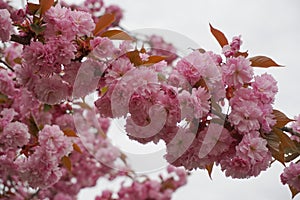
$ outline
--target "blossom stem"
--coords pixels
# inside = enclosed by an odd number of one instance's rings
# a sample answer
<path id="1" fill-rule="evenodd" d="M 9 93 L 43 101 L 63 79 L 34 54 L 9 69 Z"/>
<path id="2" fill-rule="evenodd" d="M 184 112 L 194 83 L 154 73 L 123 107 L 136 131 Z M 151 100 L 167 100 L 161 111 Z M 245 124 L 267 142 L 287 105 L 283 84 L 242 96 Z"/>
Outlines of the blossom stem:
<path id="1" fill-rule="evenodd" d="M 0 59 L 0 63 L 4 64 L 5 66 L 13 72 L 14 72 L 14 69 L 10 66 L 4 61 Z"/>

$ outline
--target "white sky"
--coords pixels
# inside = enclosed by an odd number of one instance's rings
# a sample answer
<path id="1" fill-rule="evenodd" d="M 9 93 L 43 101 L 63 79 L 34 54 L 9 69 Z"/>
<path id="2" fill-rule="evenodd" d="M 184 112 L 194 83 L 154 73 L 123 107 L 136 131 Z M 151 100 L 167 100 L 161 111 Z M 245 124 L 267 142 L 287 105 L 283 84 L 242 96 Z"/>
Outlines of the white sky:
<path id="1" fill-rule="evenodd" d="M 279 90 L 275 104 L 275 108 L 285 112 L 290 118 L 300 113 L 300 96 L 298 93 L 300 90 L 300 68 L 298 60 L 300 56 L 300 25 L 299 21 L 300 17 L 300 0 L 290 0 L 286 1 L 278 0 L 253 0 L 249 1 L 235 0 L 224 0 L 220 1 L 214 0 L 187 0 L 183 1 L 175 0 L 140 0 L 136 1 L 132 0 L 105 0 L 106 4 L 119 4 L 125 11 L 125 18 L 121 24 L 129 30 L 133 30 L 143 28 L 148 28 L 167 29 L 181 34 L 196 42 L 201 47 L 207 50 L 212 50 L 216 52 L 220 52 L 219 46 L 213 37 L 210 33 L 208 23 L 221 30 L 225 33 L 229 40 L 234 36 L 241 34 L 244 42 L 241 50 L 249 50 L 250 56 L 259 55 L 265 55 L 269 56 L 279 63 L 286 66 L 285 68 L 270 69 L 264 70 L 257 70 L 259 73 L 267 71 L 273 75 L 278 80 Z M 205 171 L 201 171 L 197 172 L 190 176 L 188 184 L 176 192 L 173 199 L 178 200 L 186 199 L 191 200 L 197 200 L 201 199 L 210 200 L 218 200 L 227 199 L 236 200 L 240 199 L 249 200 L 257 199 L 262 200 L 275 200 L 290 199 L 290 194 L 287 186 L 283 186 L 280 182 L 279 176 L 283 168 L 280 164 L 275 163 L 267 172 L 263 172 L 259 177 L 246 180 L 233 180 L 229 178 L 225 178 L 222 172 L 216 167 L 213 173 L 213 182 L 208 177 Z M 80 199 L 86 199 L 100 193 L 100 188 L 105 188 L 109 184 L 100 182 L 99 188 L 83 191 L 80 196 Z M 300 195 L 294 199 L 300 200 Z"/>

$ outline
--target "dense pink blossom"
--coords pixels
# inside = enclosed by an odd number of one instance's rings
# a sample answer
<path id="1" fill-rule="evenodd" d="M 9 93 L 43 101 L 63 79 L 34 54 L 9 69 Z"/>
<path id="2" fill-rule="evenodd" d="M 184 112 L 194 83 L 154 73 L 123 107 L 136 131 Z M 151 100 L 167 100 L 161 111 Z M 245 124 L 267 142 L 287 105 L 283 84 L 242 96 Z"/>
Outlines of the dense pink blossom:
<path id="1" fill-rule="evenodd" d="M 4 127 L 0 137 L 0 143 L 2 143 L 7 149 L 12 148 L 19 148 L 28 143 L 30 138 L 30 134 L 29 134 L 27 125 L 24 124 L 19 122 L 11 122 Z"/>
<path id="2" fill-rule="evenodd" d="M 106 59 L 104 58 L 112 57 L 114 52 L 114 46 L 111 40 L 106 37 L 95 37 L 94 39 L 90 41 L 91 46 L 93 50 L 92 51 L 91 53 L 94 57 L 99 58 Z"/>
<path id="3" fill-rule="evenodd" d="M 54 104 L 59 103 L 63 100 L 68 99 L 66 98 L 70 95 L 69 86 L 61 80 L 61 78 L 56 76 L 52 76 L 54 77 L 45 78 L 37 80 L 34 89 L 34 95 L 42 102 L 49 104 Z"/>
<path id="4" fill-rule="evenodd" d="M 54 38 L 59 36 L 69 41 L 75 39 L 75 35 L 74 26 L 73 22 L 70 19 L 70 14 L 71 10 L 69 8 L 63 7 L 58 3 L 55 7 L 51 7 L 45 14 L 44 19 L 47 24 L 46 28 L 45 33 L 46 38 Z"/>
<path id="5" fill-rule="evenodd" d="M 13 74 L 7 71 L 0 68 L 0 93 L 1 93 L 9 97 L 13 97 L 14 96 L 16 92 L 15 85 L 13 80 L 14 76 Z"/>
<path id="6" fill-rule="evenodd" d="M 273 103 L 275 98 L 276 93 L 278 92 L 277 81 L 270 75 L 266 73 L 259 76 L 255 76 L 254 78 L 254 82 L 250 85 L 252 86 L 257 97 L 265 104 Z"/>
<path id="7" fill-rule="evenodd" d="M 69 14 L 70 21 L 72 22 L 72 28 L 74 32 L 75 32 L 77 36 L 82 36 L 86 35 L 89 36 L 95 28 L 95 24 L 90 13 L 85 12 L 81 11 L 71 11 Z"/>
<path id="8" fill-rule="evenodd" d="M 71 139 L 64 135 L 57 125 L 52 126 L 46 125 L 39 133 L 39 146 L 36 148 L 34 153 L 28 158 L 19 161 L 20 169 L 20 175 L 23 180 L 28 182 L 30 186 L 34 188 L 38 187 L 42 188 L 46 188 L 54 184 L 61 178 L 62 174 L 62 170 L 59 166 L 60 161 L 63 156 L 67 156 L 72 150 L 72 144 Z"/>
<path id="9" fill-rule="evenodd" d="M 2 128 L 4 127 L 12 121 L 15 115 L 16 116 L 18 113 L 12 108 L 3 108 L 5 109 L 1 110 L 0 115 L 0 129 L 4 129 Z"/>
<path id="10" fill-rule="evenodd" d="M 240 56 L 236 58 L 228 58 L 225 64 L 221 67 L 223 74 L 223 78 L 224 82 L 230 86 L 234 86 L 235 88 L 239 88 L 243 86 L 244 84 L 248 83 L 252 80 L 253 74 L 253 69 L 250 65 L 250 61 L 247 59 L 241 56 Z"/>
<path id="11" fill-rule="evenodd" d="M 266 170 L 269 166 L 272 158 L 271 153 L 266 146 L 267 145 L 267 141 L 259 136 L 259 132 L 251 132 L 243 136 L 242 140 L 236 147 L 236 154 L 230 159 L 226 159 L 221 162 L 221 166 L 223 171 L 225 170 L 226 176 L 230 176 L 234 178 L 248 178 L 252 176 L 258 176 L 262 171 Z"/>
<path id="12" fill-rule="evenodd" d="M 4 42 L 6 42 L 10 40 L 10 35 L 12 31 L 12 21 L 10 17 L 10 13 L 5 9 L 0 9 L 0 40 Z"/>
<path id="13" fill-rule="evenodd" d="M 280 177 L 283 184 L 287 184 L 298 191 L 300 191 L 300 181 L 299 177 L 300 173 L 300 163 L 292 163 L 294 162 L 290 163 L 289 167 L 286 167 Z"/>
<path id="14" fill-rule="evenodd" d="M 44 148 L 47 152 L 58 158 L 60 158 L 70 153 L 72 149 L 72 144 L 70 139 L 66 136 L 64 134 L 57 125 L 53 125 L 53 126 L 46 125 L 39 134 L 39 145 Z"/>
<path id="15" fill-rule="evenodd" d="M 123 76 L 129 71 L 135 68 L 134 67 L 134 66 L 127 57 L 122 57 L 113 61 L 110 68 L 108 68 L 107 73 L 108 74 L 105 74 L 107 84 L 115 80 L 117 80 L 121 78 Z"/>

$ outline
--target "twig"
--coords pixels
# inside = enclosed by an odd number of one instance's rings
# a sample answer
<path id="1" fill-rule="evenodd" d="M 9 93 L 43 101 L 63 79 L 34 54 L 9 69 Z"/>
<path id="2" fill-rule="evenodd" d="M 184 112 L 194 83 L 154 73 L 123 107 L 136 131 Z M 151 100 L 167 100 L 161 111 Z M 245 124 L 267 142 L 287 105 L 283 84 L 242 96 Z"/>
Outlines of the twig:
<path id="1" fill-rule="evenodd" d="M 0 59 L 0 63 L 4 64 L 5 66 L 13 72 L 14 72 L 14 69 L 10 66 L 4 61 Z"/>

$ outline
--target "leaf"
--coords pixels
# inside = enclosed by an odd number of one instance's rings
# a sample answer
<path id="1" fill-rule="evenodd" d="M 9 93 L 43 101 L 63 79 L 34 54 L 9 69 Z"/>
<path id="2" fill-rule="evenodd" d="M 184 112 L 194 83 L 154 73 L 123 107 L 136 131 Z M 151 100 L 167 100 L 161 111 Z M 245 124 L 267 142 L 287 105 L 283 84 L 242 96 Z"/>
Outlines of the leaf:
<path id="1" fill-rule="evenodd" d="M 29 14 L 33 15 L 40 9 L 40 5 L 38 4 L 31 3 L 27 3 L 27 8 L 29 12 Z"/>
<path id="2" fill-rule="evenodd" d="M 130 35 L 125 32 L 121 30 L 108 30 L 101 34 L 101 37 L 107 37 L 112 40 L 133 40 L 133 39 Z"/>
<path id="3" fill-rule="evenodd" d="M 165 60 L 166 57 L 162 56 L 150 56 L 148 59 L 148 61 L 144 62 L 143 65 L 149 66 L 157 63 L 161 61 Z"/>
<path id="4" fill-rule="evenodd" d="M 45 31 L 45 27 L 46 26 L 42 27 L 36 24 L 31 24 L 30 27 L 33 32 L 37 35 L 38 35 Z"/>
<path id="5" fill-rule="evenodd" d="M 72 164 L 70 158 L 66 156 L 62 157 L 61 161 L 64 167 L 69 171 L 71 171 L 72 167 Z"/>
<path id="6" fill-rule="evenodd" d="M 213 35 L 217 40 L 218 42 L 221 46 L 222 47 L 226 45 L 228 45 L 228 41 L 225 35 L 220 31 L 216 29 L 210 24 L 209 23 L 210 29 L 210 30 Z"/>
<path id="7" fill-rule="evenodd" d="M 21 66 L 22 62 L 22 58 L 20 57 L 18 57 L 13 60 L 16 64 L 20 64 Z"/>
<path id="8" fill-rule="evenodd" d="M 41 15 L 45 15 L 44 14 L 47 10 L 51 8 L 54 3 L 54 0 L 39 0 L 41 9 Z"/>
<path id="9" fill-rule="evenodd" d="M 292 194 L 292 198 L 294 198 L 300 191 L 296 190 L 296 189 L 289 185 L 289 188 Z"/>
<path id="10" fill-rule="evenodd" d="M 36 137 L 38 137 L 38 133 L 40 130 L 33 116 L 31 114 L 30 117 L 28 120 L 29 124 L 28 123 L 29 132 L 30 134 Z"/>
<path id="11" fill-rule="evenodd" d="M 126 56 L 130 59 L 131 63 L 132 63 L 136 66 L 139 66 L 143 64 L 142 58 L 141 60 L 139 53 L 141 53 L 137 50 L 133 50 L 135 51 L 130 51 L 126 53 Z"/>
<path id="12" fill-rule="evenodd" d="M 253 67 L 260 67 L 264 68 L 273 67 L 281 67 L 283 66 L 279 65 L 274 61 L 270 58 L 265 56 L 256 56 L 251 58 L 250 59 L 252 68 Z"/>
<path id="13" fill-rule="evenodd" d="M 213 163 L 209 165 L 206 165 L 206 169 L 211 180 L 212 180 L 212 174 L 214 163 Z"/>
<path id="14" fill-rule="evenodd" d="M 272 157 L 281 163 L 285 166 L 285 159 L 282 147 L 279 145 L 279 150 L 277 150 L 272 147 L 268 145 L 268 149 L 269 149 L 272 155 Z"/>
<path id="15" fill-rule="evenodd" d="M 283 128 L 286 124 L 290 122 L 295 121 L 295 120 L 288 118 L 285 114 L 278 110 L 275 110 L 274 108 L 273 113 L 274 117 L 275 115 L 276 124 L 273 126 L 279 128 Z"/>
<path id="16" fill-rule="evenodd" d="M 105 13 L 107 14 L 102 15 L 99 19 L 97 23 L 94 31 L 93 32 L 93 33 L 95 36 L 99 34 L 100 32 L 104 30 L 108 27 L 115 21 L 115 17 L 114 15 L 110 13 Z"/>
<path id="17" fill-rule="evenodd" d="M 282 146 L 283 150 L 290 149 L 294 151 L 294 152 L 298 152 L 298 150 L 295 144 L 290 138 L 288 135 L 287 135 L 281 130 L 275 127 L 274 126 L 273 131 L 278 137 L 280 141 L 281 145 L 281 148 Z"/>
<path id="18" fill-rule="evenodd" d="M 246 58 L 248 57 L 248 52 L 247 51 L 245 52 L 239 52 L 235 53 L 234 57 L 235 55 L 235 57 L 242 56 Z"/>
<path id="19" fill-rule="evenodd" d="M 78 137 L 78 136 L 75 131 L 69 128 L 67 128 L 63 130 L 64 134 L 65 135 L 69 137 Z"/>
<path id="20" fill-rule="evenodd" d="M 75 143 L 72 144 L 74 145 L 72 145 L 74 150 L 78 152 L 78 153 L 82 153 L 82 151 L 80 147 Z"/>

